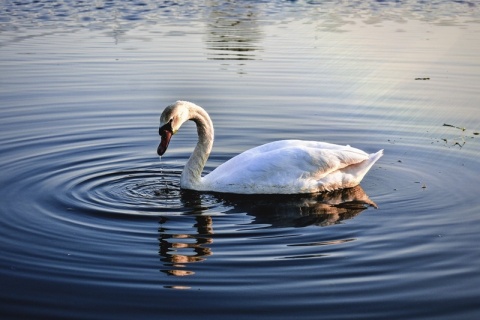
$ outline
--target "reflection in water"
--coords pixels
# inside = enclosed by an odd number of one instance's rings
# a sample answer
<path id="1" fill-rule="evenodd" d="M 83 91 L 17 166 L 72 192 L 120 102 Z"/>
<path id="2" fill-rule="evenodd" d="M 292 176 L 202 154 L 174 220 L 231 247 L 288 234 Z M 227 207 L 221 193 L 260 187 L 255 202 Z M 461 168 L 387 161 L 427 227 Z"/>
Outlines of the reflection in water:
<path id="1" fill-rule="evenodd" d="M 209 2 L 206 19 L 207 31 L 205 32 L 207 48 L 211 53 L 208 59 L 215 60 L 232 60 L 239 61 L 256 59 L 255 53 L 260 49 L 258 43 L 261 39 L 260 27 L 257 20 L 259 10 L 256 6 L 255 2 L 235 1 L 219 1 L 213 0 Z"/>
<path id="2" fill-rule="evenodd" d="M 268 224 L 274 227 L 304 227 L 312 225 L 325 226 L 336 224 L 345 219 L 351 219 L 366 209 L 367 206 L 377 207 L 375 203 L 371 201 L 360 186 L 357 187 L 314 195 L 293 195 L 288 198 L 284 196 L 274 195 L 266 197 L 260 196 L 243 197 L 227 195 L 221 197 L 227 204 L 235 206 L 232 212 L 246 212 L 255 218 L 254 223 L 259 224 Z"/>
<path id="3" fill-rule="evenodd" d="M 194 217 L 196 222 L 193 226 L 195 231 L 190 234 L 186 233 L 171 233 L 171 230 L 164 226 L 169 219 L 162 218 L 161 225 L 159 229 L 159 253 L 164 266 L 170 269 L 160 270 L 168 275 L 181 276 L 187 276 L 195 273 L 185 269 L 186 264 L 203 261 L 207 256 L 211 255 L 211 249 L 205 246 L 213 242 L 211 237 L 209 236 L 213 234 L 212 223 L 212 218 L 208 216 L 199 216 Z"/>
<path id="4" fill-rule="evenodd" d="M 370 206 L 377 208 L 376 204 L 370 200 L 361 187 L 357 187 L 333 192 L 314 195 L 298 195 L 286 196 L 215 194 L 216 199 L 233 208 L 226 213 L 245 213 L 254 217 L 253 224 L 266 224 L 272 227 L 304 227 L 312 225 L 321 226 L 329 226 L 354 217 Z M 181 199 L 185 206 L 191 210 L 188 216 L 176 217 L 175 221 L 168 217 L 162 217 L 159 230 L 159 252 L 163 266 L 161 271 L 169 275 L 178 276 L 185 276 L 194 275 L 193 271 L 188 270 L 188 264 L 205 261 L 207 257 L 213 254 L 209 245 L 213 243 L 213 216 L 204 215 L 206 209 L 202 204 L 202 193 L 194 192 L 183 192 Z M 172 226 L 168 226 L 171 221 Z"/>

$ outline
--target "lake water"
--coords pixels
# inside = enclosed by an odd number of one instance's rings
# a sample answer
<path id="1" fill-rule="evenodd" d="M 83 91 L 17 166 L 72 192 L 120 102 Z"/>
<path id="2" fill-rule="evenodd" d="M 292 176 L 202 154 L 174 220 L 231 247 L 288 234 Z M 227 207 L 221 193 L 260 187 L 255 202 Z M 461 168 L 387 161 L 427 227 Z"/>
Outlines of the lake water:
<path id="1" fill-rule="evenodd" d="M 480 142 L 480 7 L 475 1 L 213 1 L 1 1 L 0 24 L 0 246 L 1 319 L 188 319 L 197 318 L 346 319 L 478 319 L 480 315 Z M 386 151 L 357 189 L 312 196 L 239 196 L 182 192 L 179 187 L 180 173 L 197 139 L 194 124 L 184 125 L 161 160 L 157 155 L 159 116 L 164 107 L 182 98 L 203 106 L 212 116 L 216 131 L 215 144 L 206 172 L 248 148 L 276 140 L 289 138 L 349 144 L 369 152 Z"/>

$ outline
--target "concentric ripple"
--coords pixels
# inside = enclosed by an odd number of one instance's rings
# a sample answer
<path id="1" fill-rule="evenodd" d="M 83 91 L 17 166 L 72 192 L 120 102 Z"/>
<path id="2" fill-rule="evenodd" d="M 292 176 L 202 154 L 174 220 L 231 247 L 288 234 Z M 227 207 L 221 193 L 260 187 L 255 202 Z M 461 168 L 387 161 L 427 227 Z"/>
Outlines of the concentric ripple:
<path id="1" fill-rule="evenodd" d="M 158 214 L 161 208 L 168 211 L 183 206 L 180 202 L 180 191 L 179 182 L 180 172 L 176 171 L 169 171 L 155 170 L 151 168 L 120 171 L 101 172 L 93 176 L 79 177 L 75 180 L 70 193 L 72 204 L 79 203 L 91 209 L 93 208 L 104 211 L 127 214 Z"/>
<path id="2" fill-rule="evenodd" d="M 147 216 L 161 216 L 175 214 L 184 214 L 190 212 L 198 212 L 199 208 L 188 204 L 189 195 L 181 190 L 179 185 L 181 171 L 174 169 L 162 169 L 159 165 L 151 164 L 144 167 L 127 170 L 109 170 L 76 177 L 67 183 L 69 191 L 66 197 L 58 199 L 62 201 L 67 201 L 66 206 L 97 214 L 105 214 Z M 205 195 L 202 199 L 202 209 L 220 205 L 219 201 Z"/>

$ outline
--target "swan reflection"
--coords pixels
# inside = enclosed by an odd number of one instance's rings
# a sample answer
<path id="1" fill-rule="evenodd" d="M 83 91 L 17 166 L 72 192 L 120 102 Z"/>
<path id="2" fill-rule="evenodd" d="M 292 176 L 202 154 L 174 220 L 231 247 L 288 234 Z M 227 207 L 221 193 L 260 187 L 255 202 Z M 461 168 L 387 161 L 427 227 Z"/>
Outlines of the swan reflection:
<path id="1" fill-rule="evenodd" d="M 367 196 L 361 187 L 358 187 L 314 195 L 275 196 L 219 194 L 208 194 L 209 197 L 214 197 L 217 201 L 230 208 L 225 214 L 246 213 L 253 218 L 251 224 L 264 224 L 273 227 L 304 227 L 313 225 L 318 226 L 327 226 L 339 223 L 343 220 L 353 218 L 369 207 L 377 207 L 375 203 Z M 182 216 L 162 217 L 159 229 L 159 255 L 163 266 L 161 271 L 171 276 L 186 276 L 193 275 L 194 271 L 189 270 L 189 265 L 204 261 L 213 253 L 210 246 L 213 242 L 214 234 L 214 217 L 208 215 L 208 206 L 201 203 L 207 194 L 189 191 L 181 193 L 181 201 L 189 212 Z"/>
<path id="2" fill-rule="evenodd" d="M 355 186 L 357 187 L 313 195 L 293 195 L 288 197 L 277 195 L 267 196 L 256 196 L 242 197 L 227 195 L 221 198 L 226 204 L 235 206 L 230 212 L 245 212 L 255 218 L 252 223 L 259 224 L 268 224 L 272 227 L 304 227 L 312 225 L 325 226 L 336 224 L 344 220 L 353 218 L 368 207 L 372 207 L 377 208 L 377 206 L 366 194 L 360 186 Z"/>

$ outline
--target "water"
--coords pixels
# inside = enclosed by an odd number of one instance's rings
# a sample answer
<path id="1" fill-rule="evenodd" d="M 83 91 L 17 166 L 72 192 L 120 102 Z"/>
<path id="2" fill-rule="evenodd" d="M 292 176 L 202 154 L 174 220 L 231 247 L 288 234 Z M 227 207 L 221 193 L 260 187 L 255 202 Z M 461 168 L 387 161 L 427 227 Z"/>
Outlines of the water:
<path id="1" fill-rule="evenodd" d="M 98 319 L 227 317 L 289 319 L 401 318 L 478 319 L 480 242 L 479 161 L 480 19 L 476 2 L 446 1 L 427 3 L 421 1 L 293 2 L 273 1 L 197 2 L 99 1 L 95 2 L 3 1 L 0 17 L 0 166 L 0 244 L 1 318 Z M 247 148 L 275 140 L 290 138 L 348 144 L 372 152 L 385 148 L 385 154 L 357 188 L 347 193 L 295 197 L 244 197 L 182 191 L 179 187 L 180 172 L 196 141 L 194 124 L 184 125 L 161 160 L 156 155 L 159 115 L 165 106 L 179 99 L 190 100 L 208 109 L 215 125 L 216 141 L 206 172 Z"/>

